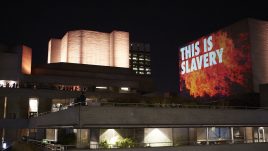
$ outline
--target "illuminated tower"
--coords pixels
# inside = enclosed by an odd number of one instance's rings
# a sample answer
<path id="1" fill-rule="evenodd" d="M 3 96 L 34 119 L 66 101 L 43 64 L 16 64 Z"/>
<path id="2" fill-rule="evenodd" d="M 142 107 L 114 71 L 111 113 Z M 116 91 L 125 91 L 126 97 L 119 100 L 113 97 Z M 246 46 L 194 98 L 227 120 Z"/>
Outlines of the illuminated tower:
<path id="1" fill-rule="evenodd" d="M 129 68 L 129 33 L 121 31 L 114 31 L 110 33 L 106 33 L 94 31 L 84 30 L 77 30 L 75 31 L 70 31 L 66 33 L 62 39 L 50 39 L 48 47 L 48 63 L 56 63 L 61 62 L 72 63 L 93 65 L 108 66 L 127 68 Z"/>

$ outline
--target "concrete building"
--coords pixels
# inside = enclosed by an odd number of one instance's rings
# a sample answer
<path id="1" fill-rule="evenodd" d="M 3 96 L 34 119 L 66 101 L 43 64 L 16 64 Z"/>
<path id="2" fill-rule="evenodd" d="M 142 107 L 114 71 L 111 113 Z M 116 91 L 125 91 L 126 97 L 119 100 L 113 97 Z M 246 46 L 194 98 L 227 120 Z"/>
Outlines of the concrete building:
<path id="1" fill-rule="evenodd" d="M 130 63 L 130 67 L 136 74 L 141 75 L 151 75 L 151 60 L 150 49 L 150 45 L 146 43 L 131 43 L 130 46 L 130 57 L 129 55 Z"/>
<path id="2" fill-rule="evenodd" d="M 43 142 L 47 148 L 67 150 L 72 147 L 78 150 L 82 149 L 133 148 L 125 150 L 201 150 L 222 150 L 231 148 L 252 150 L 257 148 L 261 151 L 267 150 L 268 134 L 268 111 L 264 108 L 257 108 L 247 109 L 239 107 L 213 106 L 195 106 L 179 104 L 160 104 L 153 100 L 149 103 L 144 103 L 143 95 L 154 91 L 153 83 L 148 76 L 138 76 L 129 67 L 119 67 L 113 64 L 103 64 L 85 63 L 75 53 L 69 57 L 77 58 L 75 62 L 62 61 L 54 62 L 58 52 L 69 49 L 62 49 L 62 41 L 58 40 L 50 43 L 48 65 L 31 66 L 31 49 L 23 45 L 12 49 L 1 47 L 0 56 L 1 81 L 0 94 L 0 121 L 1 135 L 8 144 L 19 139 L 23 136 L 27 136 L 29 142 Z M 86 50 L 90 55 L 91 49 L 80 49 L 84 44 L 80 45 L 79 52 Z M 72 41 L 76 41 L 82 37 L 72 35 Z M 121 59 L 129 59 L 129 55 L 123 55 Z"/>

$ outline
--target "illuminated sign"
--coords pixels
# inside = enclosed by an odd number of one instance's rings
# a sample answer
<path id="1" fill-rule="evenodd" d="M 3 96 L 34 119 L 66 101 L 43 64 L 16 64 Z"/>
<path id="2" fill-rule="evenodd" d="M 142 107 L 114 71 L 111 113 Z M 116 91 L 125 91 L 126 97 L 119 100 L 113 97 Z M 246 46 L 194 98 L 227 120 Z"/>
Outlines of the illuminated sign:
<path id="1" fill-rule="evenodd" d="M 209 38 L 203 38 L 201 42 L 199 41 L 198 41 L 180 49 L 181 55 L 181 61 L 182 59 L 181 66 L 181 70 L 182 68 L 181 74 L 189 73 L 200 69 L 209 67 L 215 65 L 219 63 L 222 63 L 222 56 L 224 48 L 216 49 L 218 50 L 213 50 L 213 45 L 212 41 L 213 37 L 211 36 L 207 37 Z M 202 46 L 203 44 L 203 52 L 200 52 L 200 42 Z"/>
<path id="2" fill-rule="evenodd" d="M 239 29 L 235 28 L 227 28 L 203 37 L 186 45 L 186 46 L 179 48 L 179 57 L 180 79 L 180 94 L 186 96 L 190 96 L 195 98 L 210 97 L 214 97 L 229 96 L 236 93 L 245 92 L 250 92 L 252 89 L 252 70 L 250 50 L 248 30 L 243 28 Z"/>

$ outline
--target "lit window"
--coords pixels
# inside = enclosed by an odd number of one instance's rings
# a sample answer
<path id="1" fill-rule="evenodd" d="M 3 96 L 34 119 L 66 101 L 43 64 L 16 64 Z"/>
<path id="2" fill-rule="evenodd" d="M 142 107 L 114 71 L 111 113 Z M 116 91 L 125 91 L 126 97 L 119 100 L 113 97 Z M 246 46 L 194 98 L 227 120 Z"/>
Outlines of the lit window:
<path id="1" fill-rule="evenodd" d="M 137 58 L 135 57 L 133 57 L 133 60 L 137 60 Z"/>
<path id="2" fill-rule="evenodd" d="M 170 128 L 145 128 L 144 131 L 144 143 L 146 144 L 150 144 L 151 147 L 168 146 L 172 146 L 173 143 L 172 138 L 172 129 Z"/>
<path id="3" fill-rule="evenodd" d="M 99 136 L 100 141 L 106 141 L 111 148 L 116 147 L 116 142 L 117 142 L 122 139 L 122 136 L 114 129 L 108 129 L 103 131 L 103 129 L 101 129 L 101 133 L 100 138 Z"/>
<path id="4" fill-rule="evenodd" d="M 139 74 L 144 74 L 144 72 L 139 72 Z"/>
<path id="5" fill-rule="evenodd" d="M 146 71 L 150 71 L 150 68 L 146 68 Z"/>
<path id="6" fill-rule="evenodd" d="M 121 87 L 120 89 L 123 91 L 129 91 L 129 88 L 127 87 Z"/>
<path id="7" fill-rule="evenodd" d="M 37 116 L 38 114 L 38 98 L 29 98 L 29 113 L 28 111 L 29 115 L 28 113 L 29 117 Z"/>
<path id="8" fill-rule="evenodd" d="M 144 71 L 144 68 L 139 68 L 139 70 Z"/>
<path id="9" fill-rule="evenodd" d="M 150 73 L 152 72 L 147 72 L 148 75 L 152 74 Z"/>
<path id="10" fill-rule="evenodd" d="M 96 86 L 96 89 L 103 89 L 104 90 L 108 88 L 105 86 Z"/>
<path id="11" fill-rule="evenodd" d="M 139 58 L 139 60 L 145 60 L 143 58 Z"/>
<path id="12" fill-rule="evenodd" d="M 133 68 L 133 70 L 137 70 L 137 68 Z"/>

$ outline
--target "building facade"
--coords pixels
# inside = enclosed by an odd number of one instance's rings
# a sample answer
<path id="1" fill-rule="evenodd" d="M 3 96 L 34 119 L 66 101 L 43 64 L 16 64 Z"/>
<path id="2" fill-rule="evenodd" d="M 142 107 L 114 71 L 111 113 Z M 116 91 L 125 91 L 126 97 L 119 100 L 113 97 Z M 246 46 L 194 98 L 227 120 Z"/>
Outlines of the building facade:
<path id="1" fill-rule="evenodd" d="M 83 64 L 118 67 L 127 68 L 129 67 L 129 62 L 128 58 L 129 52 L 129 33 L 121 31 L 114 31 L 110 33 L 106 33 L 86 30 L 79 30 L 75 31 L 70 31 L 66 33 L 62 39 L 50 39 L 48 47 L 48 63 L 57 63 L 61 62 Z"/>
<path id="2" fill-rule="evenodd" d="M 129 64 L 131 69 L 138 75 L 151 75 L 151 56 L 150 45 L 146 43 L 131 43 L 130 46 L 130 53 L 129 57 L 130 61 Z"/>
<path id="3" fill-rule="evenodd" d="M 239 94 L 255 93 L 259 93 L 259 86 L 268 82 L 267 74 L 266 61 L 268 56 L 266 47 L 268 39 L 266 38 L 268 26 L 268 22 L 251 19 L 246 19 L 235 23 L 227 27 L 202 37 L 187 44 L 179 49 L 179 63 L 178 65 L 180 73 L 180 93 L 185 96 L 189 96 L 195 98 L 205 99 L 210 98 L 223 98 Z"/>
<path id="4" fill-rule="evenodd" d="M 50 41 L 48 64 L 32 66 L 31 61 L 31 49 L 23 45 L 10 50 L 6 49 L 0 51 L 1 70 L 0 75 L 0 120 L 1 136 L 9 145 L 25 136 L 29 142 L 46 142 L 45 146 L 49 148 L 59 146 L 61 150 L 65 147 L 72 147 L 78 149 L 98 149 L 143 147 L 145 151 L 151 147 L 168 147 L 163 150 L 175 148 L 179 150 L 182 145 L 195 145 L 200 151 L 208 149 L 203 145 L 212 146 L 219 144 L 231 145 L 236 144 L 245 144 L 242 148 L 258 144 L 265 146 L 260 151 L 267 149 L 268 135 L 268 110 L 264 108 L 254 108 L 245 110 L 240 107 L 186 105 L 173 103 L 169 104 L 165 102 L 167 98 L 153 98 L 145 98 L 143 94 L 149 93 L 154 91 L 153 83 L 148 76 L 138 76 L 128 67 L 117 67 L 112 64 L 98 64 L 81 62 L 81 51 L 87 50 L 91 53 L 90 49 L 82 49 L 84 44 L 79 43 L 80 48 L 74 49 L 78 44 L 73 45 L 79 36 L 73 36 L 72 36 L 70 44 L 62 44 L 64 40 L 54 40 Z M 139 53 L 129 55 L 136 61 L 145 63 L 151 61 L 146 53 Z M 57 53 L 61 54 L 62 49 L 66 52 L 63 56 L 67 61 L 58 60 L 54 63 Z M 140 64 L 136 71 L 147 73 L 146 67 Z M 73 54 L 69 57 L 71 62 L 68 62 L 68 56 L 69 51 L 79 50 L 79 55 Z M 130 56 L 124 54 L 118 59 L 128 60 Z M 138 45 L 146 52 L 149 47 Z M 150 99 L 150 103 L 145 101 Z"/>

